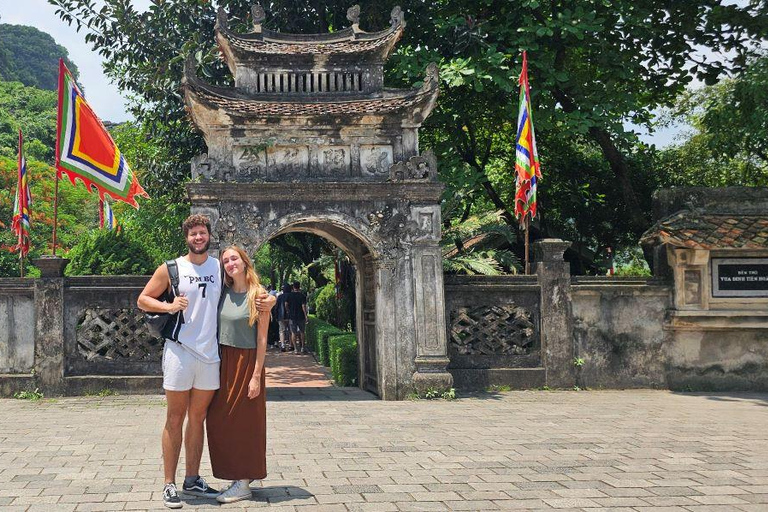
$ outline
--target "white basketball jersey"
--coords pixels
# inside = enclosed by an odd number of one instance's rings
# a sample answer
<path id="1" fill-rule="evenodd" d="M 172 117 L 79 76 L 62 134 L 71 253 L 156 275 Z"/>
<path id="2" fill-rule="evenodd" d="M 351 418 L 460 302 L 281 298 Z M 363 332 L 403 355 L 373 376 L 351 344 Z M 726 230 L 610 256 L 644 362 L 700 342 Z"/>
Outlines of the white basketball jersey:
<path id="1" fill-rule="evenodd" d="M 202 265 L 195 265 L 183 257 L 176 258 L 179 274 L 179 293 L 188 298 L 188 307 L 183 312 L 184 322 L 179 332 L 178 341 L 195 355 L 200 360 L 207 363 L 214 363 L 219 361 L 217 337 L 217 308 L 222 288 L 220 263 L 218 259 L 209 256 Z"/>

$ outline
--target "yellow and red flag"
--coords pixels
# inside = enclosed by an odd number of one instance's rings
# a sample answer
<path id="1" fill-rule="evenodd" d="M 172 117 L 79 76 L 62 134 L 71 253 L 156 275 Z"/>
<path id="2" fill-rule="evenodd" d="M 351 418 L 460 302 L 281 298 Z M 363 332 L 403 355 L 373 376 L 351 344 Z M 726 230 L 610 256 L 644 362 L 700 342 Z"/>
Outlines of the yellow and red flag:
<path id="1" fill-rule="evenodd" d="M 108 195 L 115 200 L 125 202 L 137 208 L 136 196 L 150 197 L 141 186 L 114 142 L 110 134 L 85 100 L 72 75 L 60 58 L 59 67 L 59 96 L 57 134 L 57 159 L 56 163 L 58 178 L 64 173 L 74 185 L 78 179 L 91 191 L 97 191 L 101 199 Z"/>
<path id="2" fill-rule="evenodd" d="M 520 87 L 519 112 L 517 126 L 516 155 L 515 167 L 516 175 L 515 214 L 523 225 L 528 214 L 532 218 L 536 216 L 537 208 L 537 183 L 541 176 L 533 124 L 527 68 L 527 53 L 523 51 L 523 65 L 519 81 Z"/>
<path id="3" fill-rule="evenodd" d="M 30 219 L 30 212 L 31 196 L 29 188 L 29 181 L 26 166 L 26 161 L 23 155 L 23 138 L 21 130 L 19 130 L 18 169 L 17 185 L 12 222 L 12 232 L 17 236 L 18 244 L 11 249 L 20 251 L 22 258 L 28 254 L 30 247 L 29 235 L 31 226 Z"/>

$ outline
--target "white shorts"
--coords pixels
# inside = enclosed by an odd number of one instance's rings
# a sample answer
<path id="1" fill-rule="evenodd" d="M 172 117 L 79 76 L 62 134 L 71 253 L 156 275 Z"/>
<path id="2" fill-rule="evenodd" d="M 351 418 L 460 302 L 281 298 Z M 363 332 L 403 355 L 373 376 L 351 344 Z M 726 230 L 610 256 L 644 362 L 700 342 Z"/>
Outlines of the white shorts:
<path id="1" fill-rule="evenodd" d="M 163 373 L 163 389 L 171 391 L 187 391 L 193 388 L 200 390 L 217 390 L 220 386 L 220 362 L 206 363 L 197 358 L 180 344 L 172 341 L 165 341 L 162 363 Z"/>

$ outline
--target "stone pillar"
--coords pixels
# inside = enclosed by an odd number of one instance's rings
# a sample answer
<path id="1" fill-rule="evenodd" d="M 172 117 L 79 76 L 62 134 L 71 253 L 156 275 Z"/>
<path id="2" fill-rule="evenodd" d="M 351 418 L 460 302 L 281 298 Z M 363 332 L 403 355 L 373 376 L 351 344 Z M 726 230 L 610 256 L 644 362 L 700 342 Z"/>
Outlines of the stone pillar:
<path id="1" fill-rule="evenodd" d="M 447 353 L 447 340 L 443 278 L 442 255 L 439 245 L 435 240 L 424 243 L 416 243 L 412 248 L 412 267 L 413 277 L 416 355 L 415 362 L 416 370 L 412 378 L 413 389 L 421 396 L 430 388 L 441 391 L 446 391 L 453 387 L 453 377 L 447 370 L 449 359 Z"/>
<path id="2" fill-rule="evenodd" d="M 378 259 L 373 262 L 375 267 L 374 271 L 375 289 L 375 310 L 376 326 L 375 330 L 378 388 L 380 398 L 384 400 L 396 400 L 398 387 L 397 376 L 397 336 L 396 329 L 397 325 L 395 295 L 395 261 L 388 259 Z"/>
<path id="3" fill-rule="evenodd" d="M 544 239 L 534 242 L 536 261 L 536 272 L 541 291 L 541 344 L 542 362 L 546 372 L 546 384 L 554 388 L 572 387 L 575 383 L 573 321 L 571 301 L 570 266 L 563 258 L 563 253 L 572 244 L 559 239 Z"/>
<path id="4" fill-rule="evenodd" d="M 33 262 L 41 271 L 42 278 L 35 280 L 34 293 L 35 315 L 35 361 L 34 366 L 36 385 L 46 396 L 62 395 L 66 392 L 64 377 L 65 360 L 64 339 L 64 283 L 63 272 L 68 260 L 57 258 L 41 258 Z"/>

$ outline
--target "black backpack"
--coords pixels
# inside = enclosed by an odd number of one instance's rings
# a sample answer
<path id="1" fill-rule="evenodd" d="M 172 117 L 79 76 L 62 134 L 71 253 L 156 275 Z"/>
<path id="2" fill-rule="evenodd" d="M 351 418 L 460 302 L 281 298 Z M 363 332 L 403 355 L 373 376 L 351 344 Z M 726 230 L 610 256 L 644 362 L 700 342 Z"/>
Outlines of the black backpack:
<path id="1" fill-rule="evenodd" d="M 149 331 L 152 336 L 178 341 L 178 337 L 181 326 L 184 322 L 183 316 L 180 311 L 173 314 L 167 313 L 145 313 L 145 322 Z M 175 297 L 179 295 L 179 276 L 177 264 L 175 260 L 169 260 L 165 262 L 168 271 L 171 283 L 171 290 L 166 290 L 164 294 L 158 298 L 158 301 L 172 303 Z"/>

